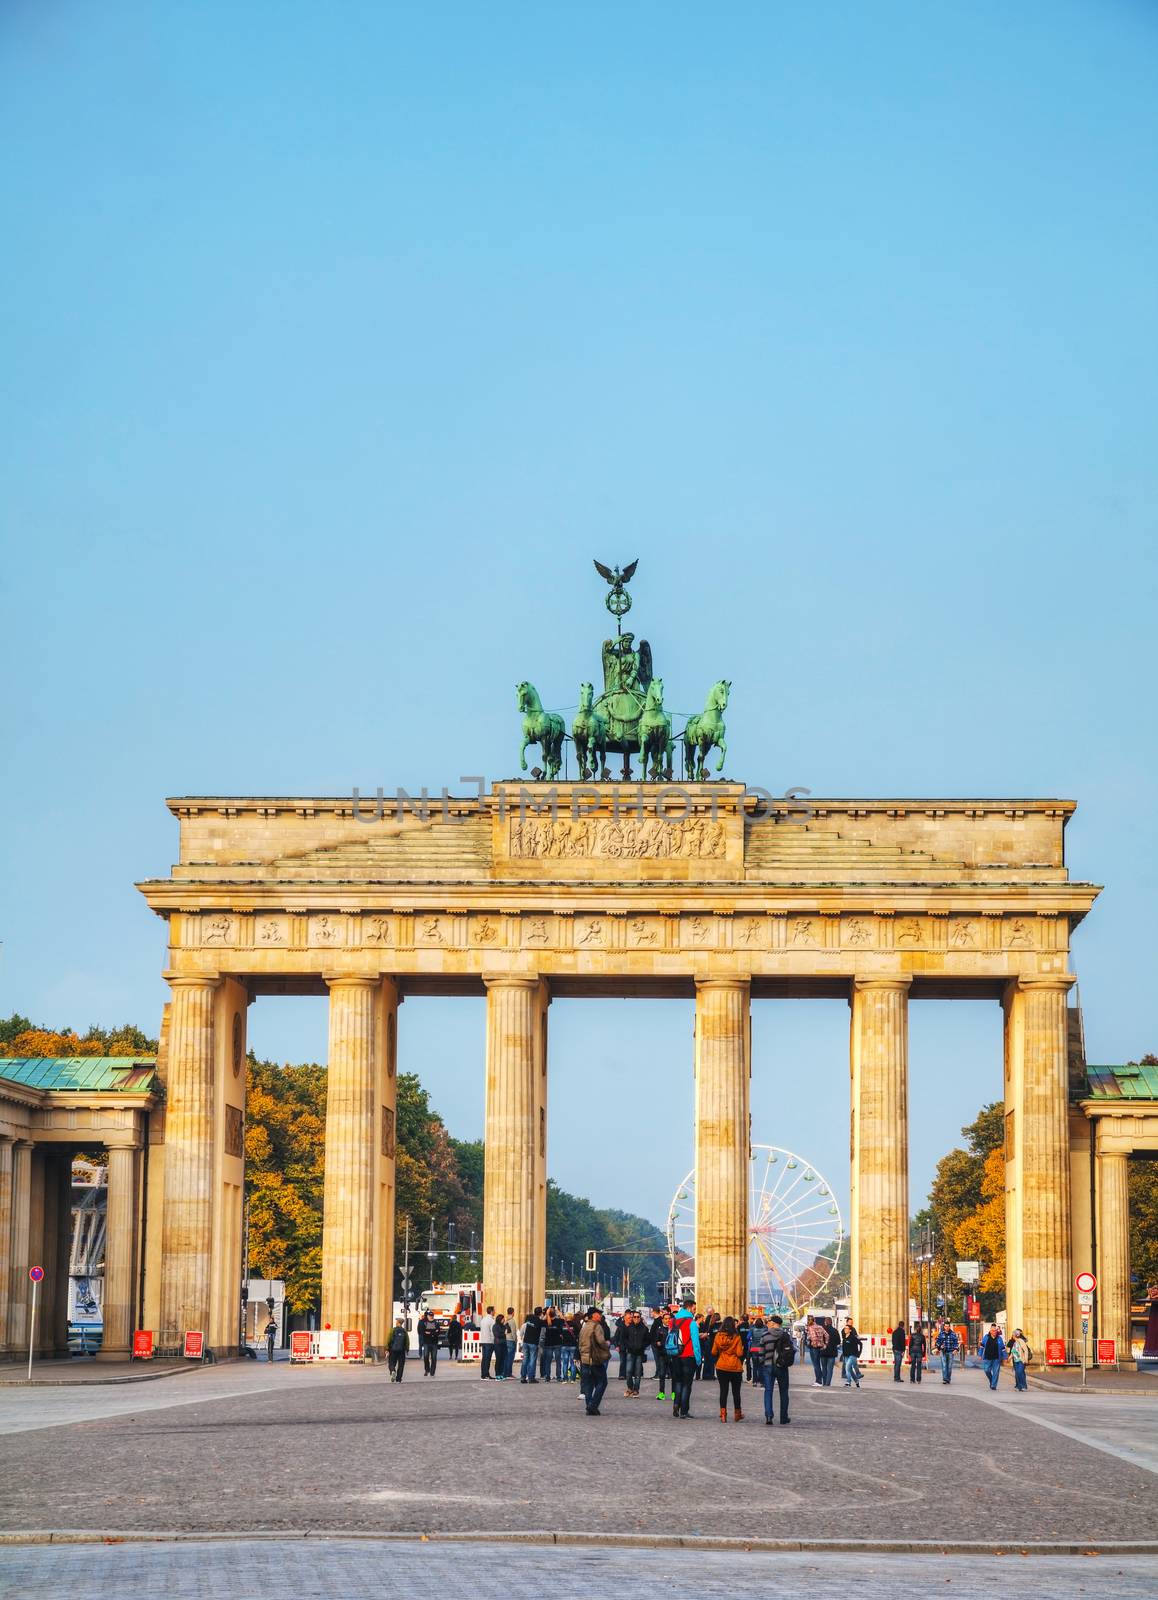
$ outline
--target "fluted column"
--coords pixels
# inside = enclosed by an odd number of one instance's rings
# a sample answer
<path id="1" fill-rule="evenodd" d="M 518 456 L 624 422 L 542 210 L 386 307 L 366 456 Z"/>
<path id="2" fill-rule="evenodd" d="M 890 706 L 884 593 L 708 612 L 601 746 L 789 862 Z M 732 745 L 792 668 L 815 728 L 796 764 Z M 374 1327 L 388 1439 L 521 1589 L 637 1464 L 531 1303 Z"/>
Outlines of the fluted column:
<path id="1" fill-rule="evenodd" d="M 214 1134 L 214 1003 L 217 979 L 191 976 L 170 976 L 171 991 L 165 1129 L 165 1177 L 162 1234 L 162 1342 L 180 1341 L 186 1330 L 201 1330 L 209 1341 L 212 1273 Z"/>
<path id="2" fill-rule="evenodd" d="M 748 1302 L 748 1202 L 750 1143 L 749 979 L 743 978 L 698 980 L 696 987 L 695 1055 L 695 1103 L 696 1297 L 700 1309 L 714 1308 L 725 1315 L 742 1316 Z"/>
<path id="3" fill-rule="evenodd" d="M 13 1140 L 0 1135 L 0 1355 L 9 1350 L 11 1311 L 10 1307 L 12 1266 L 12 1192 Z"/>
<path id="4" fill-rule="evenodd" d="M 371 1334 L 374 1263 L 374 1220 L 377 1212 L 375 1142 L 378 1135 L 376 1081 L 377 979 L 367 977 L 329 979 L 329 1044 L 325 1146 L 322 1276 L 322 1321 L 337 1329 L 361 1331 L 368 1340 Z"/>
<path id="5" fill-rule="evenodd" d="M 907 1319 L 909 1290 L 908 1119 L 908 1000 L 910 977 L 855 978 L 851 998 L 850 1062 L 851 1072 L 851 1237 L 852 1314 L 858 1328 L 867 1334 L 881 1334 Z"/>
<path id="6" fill-rule="evenodd" d="M 126 1360 L 131 1353 L 136 1252 L 136 1187 L 137 1153 L 134 1147 L 115 1145 L 107 1147 L 108 1164 L 103 1297 L 103 1334 L 100 1357 L 109 1360 Z"/>
<path id="7" fill-rule="evenodd" d="M 1130 1324 L 1128 1156 L 1124 1153 L 1102 1149 L 1103 1131 L 1108 1120 L 1099 1118 L 1096 1139 L 1097 1273 L 1098 1337 L 1116 1340 L 1118 1357 L 1130 1358 Z"/>
<path id="8" fill-rule="evenodd" d="M 500 1308 L 511 1306 L 520 1318 L 533 1307 L 539 1256 L 546 1243 L 535 1238 L 538 1114 L 536 1033 L 541 1013 L 540 982 L 536 977 L 487 978 L 487 1064 L 484 1151 L 484 1300 Z"/>
<path id="9" fill-rule="evenodd" d="M 1012 1324 L 1022 1326 L 1033 1348 L 1043 1350 L 1046 1339 L 1071 1336 L 1075 1319 L 1071 1238 L 1066 997 L 1073 978 L 1029 976 L 1014 981 L 1006 998 L 1007 1305 Z"/>
<path id="10" fill-rule="evenodd" d="M 29 1334 L 28 1318 L 30 1297 L 29 1268 L 36 1263 L 31 1260 L 32 1166 L 33 1146 L 31 1142 L 17 1140 L 12 1150 L 10 1288 L 8 1337 L 11 1349 L 27 1353 Z"/>

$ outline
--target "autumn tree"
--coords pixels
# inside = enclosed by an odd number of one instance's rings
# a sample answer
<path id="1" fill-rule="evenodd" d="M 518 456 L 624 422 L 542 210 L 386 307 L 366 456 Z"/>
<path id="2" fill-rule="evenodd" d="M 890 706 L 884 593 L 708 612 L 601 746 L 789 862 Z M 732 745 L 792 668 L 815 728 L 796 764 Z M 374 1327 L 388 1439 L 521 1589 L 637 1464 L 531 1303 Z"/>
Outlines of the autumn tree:
<path id="1" fill-rule="evenodd" d="M 987 1222 L 1000 1231 L 992 1235 L 993 1248 L 1000 1246 L 1000 1269 L 995 1275 L 992 1270 L 996 1263 L 987 1248 L 981 1257 L 986 1279 L 981 1288 L 984 1314 L 990 1315 L 1000 1306 L 1004 1283 L 1004 1206 L 993 1204 L 993 1196 L 983 1191 L 1000 1177 L 1000 1195 L 1004 1195 L 1004 1102 L 992 1102 L 983 1107 L 974 1121 L 961 1129 L 967 1148 L 953 1148 L 937 1165 L 927 1208 L 915 1221 L 929 1221 L 935 1234 L 934 1281 L 957 1288 L 956 1261 L 963 1258 L 958 1248 L 958 1229 L 985 1208 Z M 990 1289 L 989 1279 L 1002 1285 L 1000 1290 Z"/>

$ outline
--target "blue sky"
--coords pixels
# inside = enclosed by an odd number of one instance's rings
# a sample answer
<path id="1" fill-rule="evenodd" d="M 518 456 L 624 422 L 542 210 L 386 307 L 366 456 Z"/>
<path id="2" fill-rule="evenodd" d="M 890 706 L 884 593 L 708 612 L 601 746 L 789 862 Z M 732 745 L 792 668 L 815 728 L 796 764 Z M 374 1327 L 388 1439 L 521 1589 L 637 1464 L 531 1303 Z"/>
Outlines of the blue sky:
<path id="1" fill-rule="evenodd" d="M 602 589 L 589 560 L 640 561 L 634 613 L 677 707 L 695 709 L 716 677 L 732 678 L 729 770 L 750 782 L 838 795 L 1066 795 L 1081 806 L 1068 834 L 1071 870 L 1108 887 L 1074 944 L 1091 1057 L 1112 1062 L 1156 1047 L 1153 654 L 1158 386 L 1158 13 L 1146 3 L 621 5 L 161 4 L 9 0 L 0 13 L 0 362 L 0 466 L 10 767 L 3 795 L 6 884 L 0 1005 L 55 1023 L 158 1021 L 164 936 L 131 885 L 170 866 L 177 836 L 162 797 L 187 792 L 332 793 L 511 773 L 519 734 L 510 686 L 530 676 L 548 704 L 569 704 L 598 666 Z M 690 1006 L 565 1002 L 553 1007 L 552 1170 L 570 1188 L 659 1217 L 691 1156 Z M 847 1192 L 847 1010 L 834 1003 L 764 1003 L 755 1017 L 755 1137 L 801 1149 Z M 913 1008 L 914 1196 L 965 1119 L 1001 1089 L 997 1007 L 946 1002 Z M 481 1131 L 482 1004 L 408 1001 L 400 1041 L 457 1134 Z M 324 1004 L 262 1001 L 250 1013 L 255 1047 L 282 1060 L 324 1055 Z"/>

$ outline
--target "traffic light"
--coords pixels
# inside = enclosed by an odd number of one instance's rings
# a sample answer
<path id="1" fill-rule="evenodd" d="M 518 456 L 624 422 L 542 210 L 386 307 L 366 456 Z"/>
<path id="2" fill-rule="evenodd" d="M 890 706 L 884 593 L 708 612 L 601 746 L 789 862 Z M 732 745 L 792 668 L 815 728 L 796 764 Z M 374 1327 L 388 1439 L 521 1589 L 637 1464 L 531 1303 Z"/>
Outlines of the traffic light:
<path id="1" fill-rule="evenodd" d="M 586 1259 L 585 1270 L 589 1273 L 594 1273 L 597 1269 L 597 1251 L 588 1249 L 586 1252 Z"/>

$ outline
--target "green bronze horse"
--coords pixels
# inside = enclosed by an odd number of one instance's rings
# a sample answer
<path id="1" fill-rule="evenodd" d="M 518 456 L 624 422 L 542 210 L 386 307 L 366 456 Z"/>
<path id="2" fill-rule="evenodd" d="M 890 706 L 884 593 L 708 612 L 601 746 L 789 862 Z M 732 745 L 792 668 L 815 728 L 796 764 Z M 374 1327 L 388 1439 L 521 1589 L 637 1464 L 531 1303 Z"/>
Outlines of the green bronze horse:
<path id="1" fill-rule="evenodd" d="M 714 745 L 720 752 L 716 769 L 717 773 L 722 770 L 727 748 L 725 734 L 726 730 L 722 712 L 727 708 L 731 681 L 720 680 L 711 689 L 703 712 L 690 717 L 683 732 L 685 759 L 685 776 L 688 781 L 704 781 L 706 777 L 706 759 Z"/>
<path id="2" fill-rule="evenodd" d="M 606 761 L 609 729 L 607 719 L 600 711 L 593 709 L 594 689 L 590 681 L 580 684 L 580 701 L 571 732 L 579 767 L 580 781 L 608 776 Z"/>
<path id="3" fill-rule="evenodd" d="M 524 681 L 517 685 L 517 706 L 523 714 L 522 743 L 520 754 L 520 769 L 525 772 L 527 768 L 526 752 L 529 745 L 539 745 L 548 780 L 552 781 L 558 776 L 562 761 L 562 746 L 565 733 L 564 719 L 558 714 L 544 710 L 534 686 Z"/>
<path id="4" fill-rule="evenodd" d="M 653 678 L 648 685 L 645 702 L 640 716 L 638 734 L 642 776 L 654 781 L 672 781 L 672 739 L 671 718 L 663 709 L 663 679 Z"/>

